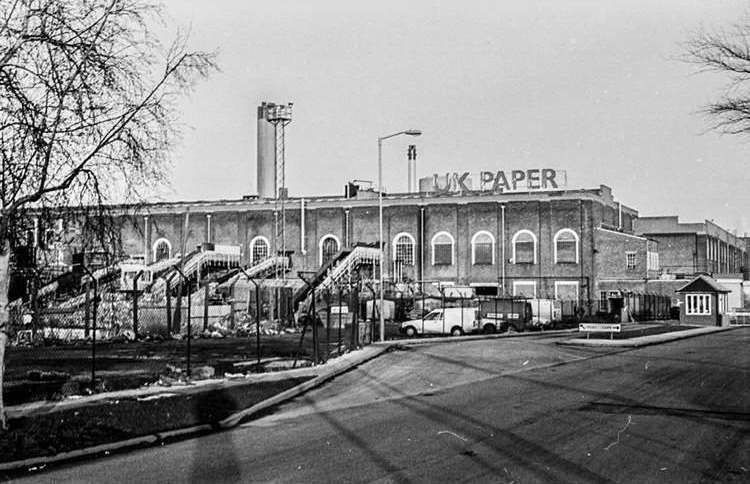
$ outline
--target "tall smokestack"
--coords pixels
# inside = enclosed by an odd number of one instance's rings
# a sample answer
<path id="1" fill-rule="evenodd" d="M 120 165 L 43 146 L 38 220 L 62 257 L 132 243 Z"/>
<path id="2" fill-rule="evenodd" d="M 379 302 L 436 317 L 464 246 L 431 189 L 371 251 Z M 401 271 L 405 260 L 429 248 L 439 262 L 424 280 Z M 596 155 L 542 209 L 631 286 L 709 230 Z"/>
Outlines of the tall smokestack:
<path id="1" fill-rule="evenodd" d="M 272 107 L 272 103 L 263 102 L 257 110 L 257 193 L 259 198 L 275 198 L 276 194 L 276 151 L 275 128 L 266 118 L 266 112 L 267 108 Z"/>

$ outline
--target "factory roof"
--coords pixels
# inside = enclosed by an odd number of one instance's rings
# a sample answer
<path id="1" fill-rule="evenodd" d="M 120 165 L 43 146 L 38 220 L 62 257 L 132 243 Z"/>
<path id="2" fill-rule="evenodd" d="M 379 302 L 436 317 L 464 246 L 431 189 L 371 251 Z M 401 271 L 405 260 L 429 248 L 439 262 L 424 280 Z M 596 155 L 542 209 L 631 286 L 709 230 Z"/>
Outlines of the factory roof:
<path id="1" fill-rule="evenodd" d="M 620 208 L 626 213 L 637 216 L 637 210 L 615 202 L 609 187 L 602 184 L 599 188 L 517 192 L 509 193 L 482 192 L 456 193 L 438 195 L 427 193 L 396 193 L 383 195 L 383 203 L 385 207 L 416 205 L 420 206 L 483 203 L 506 203 L 524 201 L 578 200 L 583 199 L 594 200 L 616 209 Z M 230 212 L 274 209 L 276 203 L 275 199 L 250 196 L 239 199 L 200 200 L 188 201 L 168 201 L 140 204 L 129 204 L 113 205 L 108 208 L 114 211 L 121 211 L 126 213 L 139 212 L 154 214 L 189 211 L 194 212 Z M 347 208 L 378 206 L 378 193 L 367 190 L 352 198 L 332 195 L 327 196 L 289 197 L 284 201 L 287 209 L 299 209 L 302 204 L 309 209 L 342 207 Z"/>

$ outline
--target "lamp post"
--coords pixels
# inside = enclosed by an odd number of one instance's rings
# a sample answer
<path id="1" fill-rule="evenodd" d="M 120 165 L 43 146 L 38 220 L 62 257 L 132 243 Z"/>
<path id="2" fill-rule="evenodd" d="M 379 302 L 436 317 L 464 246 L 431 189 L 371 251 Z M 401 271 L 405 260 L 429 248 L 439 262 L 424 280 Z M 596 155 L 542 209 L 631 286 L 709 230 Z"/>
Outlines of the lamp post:
<path id="1" fill-rule="evenodd" d="M 379 246 L 380 250 L 379 263 L 380 275 L 379 273 L 380 293 L 379 324 L 380 341 L 384 341 L 385 337 L 385 330 L 383 310 L 384 308 L 384 286 L 383 265 L 384 253 L 383 230 L 383 205 L 382 166 L 382 144 L 384 140 L 401 135 L 415 136 L 419 136 L 423 133 L 420 130 L 412 129 L 398 132 L 378 138 L 378 195 L 379 217 Z"/>

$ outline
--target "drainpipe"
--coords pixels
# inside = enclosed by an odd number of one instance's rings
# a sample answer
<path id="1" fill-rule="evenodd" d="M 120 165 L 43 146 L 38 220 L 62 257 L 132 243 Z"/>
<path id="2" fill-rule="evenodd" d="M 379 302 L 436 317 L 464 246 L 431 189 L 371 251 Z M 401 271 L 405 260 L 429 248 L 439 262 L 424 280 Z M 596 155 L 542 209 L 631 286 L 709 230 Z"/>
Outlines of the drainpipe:
<path id="1" fill-rule="evenodd" d="M 584 239 L 583 235 L 584 229 L 584 216 L 583 201 L 579 199 L 579 240 L 577 245 L 577 249 L 576 260 L 579 265 L 580 273 L 579 292 L 578 297 L 580 306 L 580 300 L 582 297 L 582 293 L 580 285 L 583 283 L 584 279 L 583 254 L 583 243 Z M 590 287 L 586 289 L 590 294 Z M 589 305 L 589 310 L 591 309 Z"/>
<path id="2" fill-rule="evenodd" d="M 344 246 L 349 248 L 350 244 L 349 242 L 350 224 L 350 220 L 349 218 L 350 212 L 349 208 L 345 208 L 345 242 Z"/>
<path id="3" fill-rule="evenodd" d="M 506 239 L 505 232 L 506 234 L 505 219 L 505 205 L 501 203 L 501 246 L 502 258 L 501 275 L 502 293 L 504 297 L 507 293 L 506 288 Z"/>
<path id="4" fill-rule="evenodd" d="M 420 206 L 420 269 L 419 274 L 420 286 L 420 290 L 424 293 L 424 263 L 425 241 L 424 237 L 425 229 L 424 230 L 425 222 L 424 224 L 425 208 Z"/>

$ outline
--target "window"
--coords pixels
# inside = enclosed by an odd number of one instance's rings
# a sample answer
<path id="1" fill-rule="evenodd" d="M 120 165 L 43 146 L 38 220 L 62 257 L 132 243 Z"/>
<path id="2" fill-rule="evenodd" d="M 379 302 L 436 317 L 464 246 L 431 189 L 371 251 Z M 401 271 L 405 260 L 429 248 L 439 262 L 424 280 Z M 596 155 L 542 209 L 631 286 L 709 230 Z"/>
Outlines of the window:
<path id="1" fill-rule="evenodd" d="M 577 233 L 570 229 L 562 229 L 555 234 L 554 239 L 554 259 L 555 263 L 579 263 L 579 239 Z"/>
<path id="2" fill-rule="evenodd" d="M 171 258 L 171 245 L 169 241 L 164 238 L 160 238 L 154 243 L 153 248 L 153 262 L 157 262 L 163 260 Z"/>
<path id="3" fill-rule="evenodd" d="M 635 269 L 637 264 L 636 252 L 626 252 L 626 268 L 629 270 Z"/>
<path id="4" fill-rule="evenodd" d="M 254 265 L 261 261 L 269 256 L 269 249 L 270 245 L 268 239 L 262 236 L 255 236 L 250 243 L 251 264 Z"/>
<path id="5" fill-rule="evenodd" d="M 453 254 L 454 240 L 451 234 L 443 231 L 436 234 L 432 239 L 431 246 L 432 244 L 432 265 L 453 265 Z"/>
<path id="6" fill-rule="evenodd" d="M 492 234 L 487 231 L 479 231 L 473 236 L 471 241 L 472 251 L 472 264 L 476 265 L 485 264 L 494 264 L 494 252 L 495 240 Z"/>
<path id="7" fill-rule="evenodd" d="M 686 294 L 686 315 L 711 315 L 711 294 Z"/>
<path id="8" fill-rule="evenodd" d="M 476 284 L 472 283 L 471 285 L 474 289 L 476 296 L 480 297 L 484 296 L 495 297 L 499 296 L 500 292 L 498 284 L 489 285 L 480 284 Z"/>
<path id="9" fill-rule="evenodd" d="M 326 264 L 332 260 L 340 250 L 340 241 L 334 234 L 328 234 L 321 238 L 319 245 L 319 257 L 321 266 Z"/>
<path id="10" fill-rule="evenodd" d="M 393 248 L 393 258 L 396 263 L 404 265 L 414 265 L 415 255 L 414 257 L 415 249 L 415 240 L 409 233 L 401 233 L 394 237 Z"/>
<path id="11" fill-rule="evenodd" d="M 522 297 L 531 298 L 536 298 L 536 281 L 513 281 L 513 295 Z"/>
<path id="12" fill-rule="evenodd" d="M 579 285 L 578 281 L 555 281 L 555 299 L 569 301 L 573 300 L 574 301 L 578 301 L 578 295 Z"/>
<path id="13" fill-rule="evenodd" d="M 513 255 L 513 263 L 518 264 L 527 263 L 532 264 L 536 264 L 536 244 L 537 240 L 535 235 L 530 230 L 520 230 L 512 237 Z"/>

